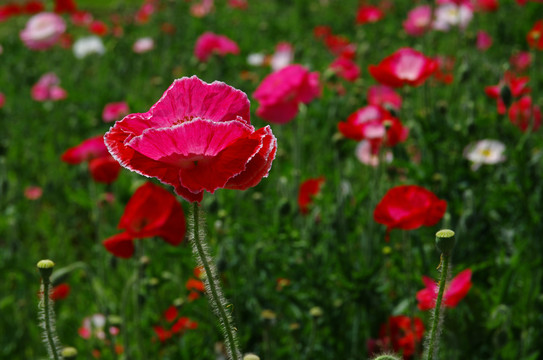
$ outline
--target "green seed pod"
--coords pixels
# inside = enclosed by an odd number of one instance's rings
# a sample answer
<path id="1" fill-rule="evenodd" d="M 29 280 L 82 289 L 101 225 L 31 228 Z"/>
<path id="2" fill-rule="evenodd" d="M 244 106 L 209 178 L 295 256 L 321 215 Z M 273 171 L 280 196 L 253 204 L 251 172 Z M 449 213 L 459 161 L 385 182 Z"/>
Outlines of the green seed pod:
<path id="1" fill-rule="evenodd" d="M 40 260 L 37 264 L 38 269 L 42 278 L 48 281 L 52 273 L 53 269 L 55 265 L 54 262 L 48 259 L 44 259 L 46 260 Z"/>
<path id="2" fill-rule="evenodd" d="M 455 232 L 451 230 L 447 229 L 442 229 L 436 233 L 436 246 L 441 253 L 448 254 L 451 252 L 455 245 Z"/>

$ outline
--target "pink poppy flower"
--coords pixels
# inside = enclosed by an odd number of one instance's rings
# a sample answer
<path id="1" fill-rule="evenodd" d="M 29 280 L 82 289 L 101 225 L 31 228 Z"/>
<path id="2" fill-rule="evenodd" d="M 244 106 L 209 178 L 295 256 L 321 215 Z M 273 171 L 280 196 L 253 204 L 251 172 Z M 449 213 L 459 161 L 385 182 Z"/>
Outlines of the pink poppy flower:
<path id="1" fill-rule="evenodd" d="M 253 94 L 254 98 L 258 101 L 260 106 L 257 110 L 257 115 L 272 123 L 281 124 L 289 122 L 297 115 L 299 104 L 303 103 L 307 104 L 320 95 L 319 72 L 310 73 L 306 68 L 298 64 L 294 64 L 286 67 L 281 70 L 268 75 L 261 83 Z"/>
<path id="2" fill-rule="evenodd" d="M 148 0 L 144 2 L 140 8 L 136 13 L 135 18 L 136 23 L 140 24 L 147 23 L 149 20 L 151 15 L 156 11 L 156 7 L 157 7 L 156 1 L 152 0 Z"/>
<path id="3" fill-rule="evenodd" d="M 104 122 L 111 122 L 119 119 L 123 117 L 129 113 L 129 108 L 126 102 L 114 102 L 106 104 L 103 110 L 102 114 L 102 118 Z"/>
<path id="4" fill-rule="evenodd" d="M 313 201 L 313 197 L 320 193 L 322 187 L 326 179 L 322 176 L 321 177 L 312 179 L 305 180 L 300 186 L 299 191 L 298 198 L 298 202 L 301 213 L 305 215 L 309 214 L 309 207 Z"/>
<path id="5" fill-rule="evenodd" d="M 466 296 L 472 285 L 471 279 L 472 275 L 472 271 L 468 268 L 460 273 L 449 282 L 447 283 L 443 298 L 442 306 L 453 308 L 457 306 L 458 302 Z M 438 287 L 436 283 L 430 278 L 425 276 L 421 277 L 426 288 L 417 292 L 416 297 L 418 304 L 418 308 L 421 310 L 429 310 L 435 307 Z"/>
<path id="6" fill-rule="evenodd" d="M 355 154 L 359 161 L 364 164 L 369 166 L 376 167 L 379 165 L 379 157 L 378 153 L 374 152 L 372 144 L 367 140 L 363 140 L 358 143 L 355 150 Z M 385 154 L 385 161 L 388 163 L 392 162 L 393 156 L 392 151 L 387 151 Z"/>
<path id="7" fill-rule="evenodd" d="M 348 81 L 353 82 L 360 76 L 360 69 L 356 63 L 349 59 L 342 57 L 338 57 L 330 64 L 329 68 L 334 71 L 336 75 Z"/>
<path id="8" fill-rule="evenodd" d="M 68 96 L 65 90 L 59 86 L 60 81 L 56 74 L 52 73 L 45 73 L 31 89 L 31 95 L 34 100 L 39 101 L 46 101 L 50 100 L 55 101 L 64 99 Z"/>
<path id="9" fill-rule="evenodd" d="M 138 54 L 147 52 L 153 49 L 154 47 L 154 40 L 150 37 L 142 37 L 144 38 L 139 38 L 133 45 L 132 49 L 135 53 L 139 53 Z"/>
<path id="10" fill-rule="evenodd" d="M 432 11 L 431 6 L 427 5 L 422 5 L 416 7 L 409 11 L 407 19 L 403 22 L 403 26 L 407 34 L 413 36 L 418 36 L 422 35 L 428 31 L 431 27 L 432 19 Z"/>
<path id="11" fill-rule="evenodd" d="M 41 187 L 37 186 L 27 186 L 24 191 L 24 195 L 27 199 L 32 200 L 36 200 L 42 197 L 43 191 Z"/>
<path id="12" fill-rule="evenodd" d="M 435 11 L 435 19 L 432 25 L 434 29 L 441 31 L 449 31 L 452 27 L 457 26 L 461 29 L 465 29 L 471 21 L 473 17 L 473 6 L 469 3 L 457 4 L 450 2 L 440 5 Z"/>
<path id="13" fill-rule="evenodd" d="M 393 88 L 385 85 L 375 85 L 368 88 L 367 98 L 368 104 L 382 107 L 386 109 L 391 109 L 395 111 L 399 111 L 401 107 L 402 103 L 402 98 L 399 94 L 395 92 Z"/>
<path id="14" fill-rule="evenodd" d="M 531 56 L 530 52 L 529 52 L 523 51 L 525 52 L 519 52 L 514 54 L 510 57 L 509 62 L 514 71 L 518 73 L 521 73 L 525 71 L 530 67 L 532 59 Z"/>
<path id="15" fill-rule="evenodd" d="M 396 88 L 406 85 L 413 86 L 418 86 L 424 83 L 426 79 L 434 73 L 438 67 L 438 63 L 434 60 L 415 50 L 410 48 L 401 48 L 391 55 L 385 58 L 377 65 L 369 65 L 369 71 L 374 78 L 381 83 Z"/>
<path id="16" fill-rule="evenodd" d="M 174 186 L 177 194 L 192 202 L 202 200 L 204 191 L 213 192 L 220 188 L 244 190 L 259 183 L 262 178 L 267 176 L 276 153 L 277 143 L 269 126 L 256 130 L 250 125 L 249 101 L 246 94 L 223 83 L 217 81 L 209 85 L 195 76 L 176 80 L 166 91 L 158 102 L 146 113 L 131 114 L 116 123 L 105 135 L 105 142 L 110 152 L 123 166 L 144 176 L 155 177 L 163 182 Z"/>
<path id="17" fill-rule="evenodd" d="M 384 13 L 377 7 L 369 5 L 363 5 L 357 10 L 356 24 L 362 25 L 368 23 L 372 23 L 376 22 L 380 20 L 384 17 Z"/>
<path id="18" fill-rule="evenodd" d="M 274 54 L 271 57 L 269 61 L 271 67 L 274 72 L 282 69 L 292 63 L 294 56 L 294 52 L 293 48 L 291 44 L 286 42 L 282 42 L 277 44 Z"/>
<path id="19" fill-rule="evenodd" d="M 2 108 L 4 106 L 5 102 L 5 96 L 4 94 L 0 92 L 0 108 Z"/>
<path id="20" fill-rule="evenodd" d="M 70 16 L 70 18 L 73 24 L 77 26 L 82 26 L 86 27 L 90 25 L 93 21 L 93 17 L 91 13 L 86 11 L 75 11 L 77 12 L 73 12 Z"/>
<path id="21" fill-rule="evenodd" d="M 205 16 L 209 14 L 214 8 L 214 0 L 199 0 L 201 1 L 192 5 L 191 4 L 190 13 L 195 17 L 200 18 Z"/>
<path id="22" fill-rule="evenodd" d="M 541 112 L 539 107 L 535 105 L 532 105 L 532 100 L 530 96 L 524 96 L 518 101 L 513 103 L 509 109 L 508 115 L 510 120 L 512 124 L 518 127 L 522 132 L 526 132 L 530 128 L 532 132 L 538 130 L 541 124 Z"/>
<path id="23" fill-rule="evenodd" d="M 492 43 L 493 42 L 491 37 L 487 32 L 480 30 L 477 34 L 477 38 L 476 43 L 477 49 L 481 51 L 485 51 L 491 47 Z"/>
<path id="24" fill-rule="evenodd" d="M 485 87 L 485 92 L 489 97 L 497 100 L 497 109 L 499 114 L 502 115 L 506 113 L 507 107 L 510 103 L 506 104 L 505 101 L 509 101 L 512 99 L 504 99 L 502 93 L 504 87 L 508 87 L 510 95 L 514 98 L 516 98 L 526 94 L 529 94 L 531 90 L 527 85 L 529 81 L 529 77 L 516 77 L 513 73 L 506 71 L 503 78 L 497 85 L 493 86 L 489 86 Z"/>
<path id="25" fill-rule="evenodd" d="M 206 32 L 197 39 L 194 51 L 194 53 L 198 60 L 202 62 L 207 62 L 210 56 L 214 54 L 217 54 L 221 56 L 225 56 L 227 54 L 232 54 L 236 55 L 239 54 L 239 48 L 237 44 L 232 40 L 227 37 L 222 35 L 218 35 L 211 32 Z"/>
<path id="26" fill-rule="evenodd" d="M 66 29 L 66 25 L 62 17 L 53 13 L 45 12 L 32 16 L 28 21 L 24 29 L 20 33 L 20 38 L 27 47 L 33 50 L 44 50 L 49 48 L 55 44 Z"/>

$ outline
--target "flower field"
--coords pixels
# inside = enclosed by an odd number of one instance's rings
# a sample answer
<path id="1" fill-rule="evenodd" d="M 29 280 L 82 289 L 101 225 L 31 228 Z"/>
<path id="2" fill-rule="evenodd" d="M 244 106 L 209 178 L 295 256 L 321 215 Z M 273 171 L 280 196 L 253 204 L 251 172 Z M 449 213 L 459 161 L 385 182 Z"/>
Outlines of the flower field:
<path id="1" fill-rule="evenodd" d="M 67 0 L 15 0 L 0 3 L 0 121 L 0 314 L 0 359 L 264 359 L 518 359 L 535 360 L 543 357 L 543 139 L 540 126 L 543 94 L 543 1 L 537 0 L 343 0 L 145 0 L 115 1 Z"/>

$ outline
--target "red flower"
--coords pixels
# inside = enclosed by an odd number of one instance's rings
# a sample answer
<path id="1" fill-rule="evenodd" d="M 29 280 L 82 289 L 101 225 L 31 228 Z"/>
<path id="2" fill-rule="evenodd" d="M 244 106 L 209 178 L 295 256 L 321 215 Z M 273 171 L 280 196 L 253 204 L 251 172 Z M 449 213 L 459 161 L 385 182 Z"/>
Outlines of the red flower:
<path id="1" fill-rule="evenodd" d="M 107 156 L 97 158 L 89 160 L 89 169 L 93 180 L 99 183 L 111 184 L 117 179 L 120 172 L 121 168 L 118 162 L 112 157 L 108 154 Z"/>
<path id="2" fill-rule="evenodd" d="M 309 103 L 316 97 L 320 95 L 319 72 L 310 73 L 305 67 L 296 64 L 287 66 L 282 69 L 267 76 L 261 83 L 256 90 L 253 95 L 261 105 L 257 110 L 257 115 L 272 123 L 283 124 L 289 122 L 297 115 L 298 109 L 300 103 Z"/>
<path id="3" fill-rule="evenodd" d="M 534 25 L 532 29 L 528 32 L 527 37 L 527 41 L 530 47 L 539 50 L 543 50 L 543 20 L 538 20 Z"/>
<path id="4" fill-rule="evenodd" d="M 179 245 L 184 239 L 186 227 L 183 210 L 181 206 L 173 195 L 159 186 L 148 182 L 138 188 L 129 201 L 121 218 L 117 228 L 125 230 L 124 232 L 113 236 L 103 241 L 103 243 L 107 250 L 115 256 L 125 258 L 130 258 L 134 252 L 134 247 L 133 240 L 143 238 L 156 236 L 160 237 L 165 241 L 174 246 Z"/>
<path id="5" fill-rule="evenodd" d="M 412 230 L 424 226 L 433 226 L 437 224 L 445 214 L 447 205 L 446 201 L 440 199 L 430 191 L 422 187 L 413 185 L 404 185 L 394 187 L 388 191 L 377 206 L 374 212 L 374 220 L 379 223 L 387 226 L 387 231 L 394 229 Z"/>
<path id="6" fill-rule="evenodd" d="M 313 197 L 319 193 L 325 181 L 325 178 L 321 176 L 321 177 L 313 179 L 309 179 L 303 182 L 300 186 L 298 198 L 298 202 L 301 213 L 305 215 L 309 213 L 309 207 L 313 200 Z"/>
<path id="7" fill-rule="evenodd" d="M 420 344 L 425 330 L 422 321 L 416 317 L 413 320 L 407 316 L 399 315 L 399 316 L 390 316 L 387 324 L 382 324 L 380 330 L 378 339 L 372 339 L 368 341 L 368 345 L 370 356 L 383 351 L 392 351 L 396 353 L 403 352 L 403 359 L 408 359 L 415 354 L 416 344 Z"/>
<path id="8" fill-rule="evenodd" d="M 129 113 L 129 108 L 126 102 L 115 102 L 106 104 L 103 110 L 102 114 L 102 118 L 104 122 L 111 122 L 119 119 Z"/>
<path id="9" fill-rule="evenodd" d="M 537 131 L 541 124 L 541 112 L 539 107 L 535 105 L 532 105 L 532 100 L 530 96 L 524 96 L 518 101 L 513 103 L 509 109 L 508 115 L 510 120 L 512 124 L 518 127 L 522 132 L 526 132 L 529 128 L 532 131 Z"/>
<path id="10" fill-rule="evenodd" d="M 344 57 L 338 57 L 330 64 L 329 68 L 333 70 L 338 76 L 348 81 L 353 82 L 360 76 L 360 69 L 356 63 L 349 59 Z"/>
<path id="11" fill-rule="evenodd" d="M 244 93 L 218 81 L 208 84 L 194 76 L 176 80 L 157 103 L 146 113 L 132 114 L 117 122 L 105 136 L 106 145 L 113 156 L 126 168 L 148 177 L 155 177 L 163 182 L 174 186 L 176 193 L 189 201 L 202 201 L 204 190 L 213 193 L 216 189 L 223 188 L 244 190 L 259 183 L 262 178 L 267 176 L 276 153 L 277 143 L 269 126 L 256 131 L 250 123 L 249 102 Z"/>
<path id="12" fill-rule="evenodd" d="M 489 12 L 496 11 L 499 7 L 499 5 L 498 0 L 475 0 L 474 2 L 475 8 L 476 10 Z"/>
<path id="13" fill-rule="evenodd" d="M 391 87 L 384 85 L 375 85 L 368 88 L 367 98 L 368 104 L 373 105 L 380 106 L 386 109 L 391 109 L 396 111 L 400 110 L 402 103 L 402 97 L 394 91 Z"/>
<path id="14" fill-rule="evenodd" d="M 170 339 L 173 335 L 178 334 L 182 334 L 186 330 L 191 329 L 195 329 L 198 327 L 198 323 L 195 322 L 186 317 L 181 317 L 171 326 L 170 331 L 158 325 L 153 326 L 153 329 L 161 342 L 164 342 Z M 178 315 L 178 311 L 176 307 L 172 305 L 163 313 L 163 318 L 166 322 L 171 323 L 177 319 Z"/>
<path id="15" fill-rule="evenodd" d="M 53 288 L 51 292 L 50 297 L 52 300 L 61 300 L 66 298 L 69 294 L 71 290 L 70 286 L 66 283 L 61 283 Z"/>
<path id="16" fill-rule="evenodd" d="M 4 21 L 11 17 L 19 15 L 23 12 L 23 8 L 19 4 L 15 3 L 8 3 L 8 4 L 0 6 L 0 22 Z"/>
<path id="17" fill-rule="evenodd" d="M 528 69 L 532 61 L 530 52 L 525 51 L 523 52 L 519 52 L 514 54 L 510 57 L 509 62 L 514 71 L 518 73 L 521 73 Z"/>
<path id="18" fill-rule="evenodd" d="M 55 0 L 54 12 L 59 14 L 62 13 L 71 13 L 76 11 L 77 10 L 77 6 L 75 1 L 73 0 Z"/>
<path id="19" fill-rule="evenodd" d="M 451 84 L 454 79 L 453 73 L 455 61 L 454 57 L 438 56 L 434 58 L 438 66 L 436 70 L 433 75 L 436 80 L 445 84 Z"/>
<path id="20" fill-rule="evenodd" d="M 374 6 L 368 5 L 364 5 L 359 8 L 357 12 L 356 23 L 362 25 L 368 23 L 372 23 L 376 22 L 380 20 L 384 17 L 384 13 L 378 8 Z"/>
<path id="21" fill-rule="evenodd" d="M 107 25 L 103 22 L 98 20 L 93 20 L 89 26 L 89 31 L 94 34 L 100 36 L 104 36 L 108 33 L 108 29 Z"/>
<path id="22" fill-rule="evenodd" d="M 211 32 L 206 32 L 197 39 L 194 51 L 195 55 L 199 61 L 204 62 L 208 61 L 209 57 L 215 53 L 221 56 L 225 56 L 227 54 L 239 54 L 239 48 L 237 43 L 227 37 L 222 35 L 218 35 Z"/>
<path id="23" fill-rule="evenodd" d="M 44 11 L 45 7 L 41 1 L 33 0 L 26 2 L 23 6 L 23 12 L 27 14 L 36 14 L 40 12 Z"/>
<path id="24" fill-rule="evenodd" d="M 391 55 L 383 59 L 379 65 L 370 65 L 369 70 L 372 76 L 380 83 L 393 87 L 400 87 L 404 85 L 415 86 L 419 86 L 438 69 L 438 63 L 434 60 L 425 56 L 421 53 L 411 48 L 402 48 Z"/>
<path id="25" fill-rule="evenodd" d="M 349 41 L 349 39 L 343 36 L 330 34 L 331 35 L 326 35 L 324 40 L 325 44 L 332 54 L 337 55 L 335 56 L 351 59 L 355 58 L 356 50 L 356 46 Z"/>
<path id="26" fill-rule="evenodd" d="M 461 272 L 448 283 L 446 284 L 446 288 L 443 297 L 442 306 L 453 308 L 466 296 L 472 285 L 471 279 L 472 273 L 470 269 L 467 269 Z M 422 278 L 426 288 L 417 292 L 416 297 L 418 304 L 418 308 L 421 310 L 428 310 L 434 308 L 436 303 L 438 286 L 432 279 L 424 275 Z"/>
<path id="27" fill-rule="evenodd" d="M 497 100 L 497 105 L 498 113 L 501 115 L 505 114 L 507 109 L 507 105 L 504 101 L 503 94 L 503 88 L 506 87 L 509 89 L 511 96 L 515 98 L 526 94 L 530 93 L 531 89 L 527 85 L 529 81 L 529 77 L 516 77 L 513 73 L 506 71 L 503 78 L 497 85 L 493 86 L 489 86 L 485 87 L 485 92 L 488 96 Z M 512 99 L 505 99 L 505 101 L 509 101 Z"/>

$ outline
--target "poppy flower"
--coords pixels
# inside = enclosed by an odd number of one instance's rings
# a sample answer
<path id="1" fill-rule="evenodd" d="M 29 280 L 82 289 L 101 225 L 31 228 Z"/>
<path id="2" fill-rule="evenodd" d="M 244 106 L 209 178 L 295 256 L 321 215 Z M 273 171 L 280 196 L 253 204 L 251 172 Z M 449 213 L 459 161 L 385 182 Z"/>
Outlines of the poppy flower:
<path id="1" fill-rule="evenodd" d="M 342 57 L 337 58 L 330 64 L 329 68 L 334 71 L 336 75 L 348 81 L 353 82 L 360 76 L 360 69 L 357 64 L 350 59 Z"/>
<path id="2" fill-rule="evenodd" d="M 282 69 L 286 67 L 292 63 L 294 57 L 294 53 L 293 46 L 289 43 L 285 42 L 281 42 L 276 45 L 274 54 L 272 54 L 269 60 L 269 64 L 274 72 Z"/>
<path id="3" fill-rule="evenodd" d="M 296 64 L 284 68 L 267 76 L 256 89 L 253 95 L 260 105 L 257 111 L 257 115 L 272 123 L 281 124 L 287 123 L 297 115 L 299 104 L 303 103 L 307 104 L 320 95 L 319 74 L 318 72 L 311 73 L 303 66 Z"/>
<path id="4" fill-rule="evenodd" d="M 339 57 L 347 58 L 352 59 L 356 56 L 356 46 L 349 41 L 349 39 L 344 36 L 340 35 L 329 34 L 331 35 L 326 35 L 324 39 L 324 43 L 331 53 Z"/>
<path id="5" fill-rule="evenodd" d="M 160 100 L 146 113 L 131 114 L 116 123 L 105 135 L 105 142 L 111 154 L 125 167 L 147 177 L 155 177 L 163 182 L 174 186 L 176 193 L 191 202 L 202 200 L 204 190 L 213 193 L 216 189 L 223 188 L 243 190 L 258 184 L 262 178 L 267 176 L 276 153 L 277 143 L 269 126 L 256 130 L 250 125 L 249 101 L 244 93 L 218 81 L 208 84 L 195 77 L 177 79 L 166 91 Z"/>
<path id="6" fill-rule="evenodd" d="M 129 108 L 126 102 L 115 102 L 106 104 L 103 110 L 102 114 L 102 118 L 104 122 L 111 122 L 115 120 L 118 120 L 123 117 L 129 113 Z"/>
<path id="7" fill-rule="evenodd" d="M 433 226 L 437 224 L 444 215 L 447 207 L 447 202 L 438 198 L 434 193 L 422 187 L 414 185 L 401 185 L 393 188 L 388 191 L 376 207 L 373 215 L 376 222 L 387 226 L 387 232 L 393 229 L 413 230 L 423 226 Z"/>
<path id="8" fill-rule="evenodd" d="M 171 323 L 175 321 L 171 326 L 169 330 L 161 326 L 157 325 L 153 326 L 153 329 L 158 338 L 160 342 L 165 342 L 170 339 L 173 335 L 178 334 L 182 334 L 186 330 L 191 329 L 195 329 L 198 327 L 198 323 L 191 320 L 187 317 L 178 317 L 178 311 L 176 307 L 172 305 L 165 311 L 162 317 L 167 323 Z"/>
<path id="9" fill-rule="evenodd" d="M 45 8 L 42 2 L 37 0 L 30 0 L 23 4 L 23 12 L 26 14 L 36 14 L 42 12 Z"/>
<path id="10" fill-rule="evenodd" d="M 376 22 L 380 20 L 384 17 L 384 12 L 377 7 L 369 5 L 363 5 L 359 7 L 357 12 L 356 23 L 362 25 L 368 23 L 372 23 Z"/>
<path id="11" fill-rule="evenodd" d="M 532 100 L 530 96 L 524 96 L 518 101 L 513 103 L 509 109 L 508 114 L 509 119 L 513 125 L 517 126 L 522 132 L 526 132 L 530 128 L 532 132 L 538 130 L 541 124 L 541 112 L 539 107 L 532 104 Z"/>
<path id="12" fill-rule="evenodd" d="M 0 6 L 0 22 L 4 21 L 10 18 L 11 17 L 20 15 L 23 11 L 22 6 L 16 3 L 10 3 Z"/>
<path id="13" fill-rule="evenodd" d="M 119 223 L 118 228 L 126 231 L 104 240 L 103 244 L 107 250 L 117 257 L 130 258 L 134 252 L 134 247 L 133 240 L 149 237 L 158 236 L 171 245 L 176 246 L 182 242 L 185 236 L 186 226 L 183 210 L 181 206 L 173 195 L 166 190 L 157 185 L 148 182 L 138 188 L 127 204 Z"/>
<path id="14" fill-rule="evenodd" d="M 492 38 L 487 32 L 480 30 L 479 32 L 478 30 L 476 44 L 478 50 L 485 51 L 491 47 L 493 41 Z"/>
<path id="15" fill-rule="evenodd" d="M 77 6 L 75 1 L 73 0 L 55 0 L 54 11 L 54 12 L 58 14 L 65 13 L 72 13 L 76 11 L 77 10 Z"/>
<path id="16" fill-rule="evenodd" d="M 0 92 L 0 108 L 2 108 L 4 106 L 5 102 L 5 96 L 4 94 Z"/>
<path id="17" fill-rule="evenodd" d="M 91 54 L 96 54 L 103 55 L 105 52 L 105 47 L 100 37 L 96 36 L 88 36 L 78 39 L 73 45 L 73 51 L 75 56 L 80 59 L 85 57 Z"/>
<path id="18" fill-rule="evenodd" d="M 435 30 L 444 31 L 449 31 L 453 26 L 457 26 L 461 29 L 465 29 L 471 21 L 473 17 L 473 9 L 470 3 L 455 4 L 455 3 L 450 2 L 441 5 L 435 9 L 435 19 L 432 25 Z"/>
<path id="19" fill-rule="evenodd" d="M 37 186 L 27 186 L 24 191 L 24 195 L 27 199 L 32 200 L 36 200 L 40 198 L 43 194 L 43 190 L 41 187 Z"/>
<path id="20" fill-rule="evenodd" d="M 77 26 L 85 26 L 85 27 L 91 24 L 93 20 L 93 17 L 91 13 L 86 11 L 76 11 L 72 13 L 71 12 L 70 18 L 73 24 Z"/>
<path id="21" fill-rule="evenodd" d="M 197 59 L 202 62 L 207 62 L 210 57 L 214 54 L 217 54 L 221 56 L 225 56 L 227 54 L 239 54 L 239 48 L 237 43 L 225 36 L 216 34 L 211 32 L 206 32 L 197 39 L 195 46 L 194 53 Z"/>
<path id="22" fill-rule="evenodd" d="M 132 49 L 134 52 L 139 54 L 147 52 L 153 49 L 154 47 L 154 40 L 150 37 L 142 37 L 144 38 L 140 38 L 133 44 Z"/>
<path id="23" fill-rule="evenodd" d="M 57 75 L 51 72 L 52 73 L 47 73 L 42 76 L 35 85 L 32 86 L 31 91 L 31 95 L 34 100 L 39 101 L 49 101 L 47 100 L 55 101 L 65 99 L 67 95 L 66 91 L 59 85 L 60 81 Z"/>
<path id="24" fill-rule="evenodd" d="M 514 71 L 518 73 L 522 73 L 528 69 L 530 65 L 532 60 L 530 52 L 525 51 L 521 51 L 512 55 L 509 60 L 509 62 Z"/>
<path id="25" fill-rule="evenodd" d="M 446 284 L 446 288 L 443 297 L 442 305 L 451 308 L 456 307 L 459 301 L 463 299 L 466 296 L 472 285 L 471 279 L 472 275 L 472 271 L 469 268 L 460 273 L 449 282 Z M 423 275 L 422 280 L 426 287 L 423 289 L 417 292 L 416 297 L 418 304 L 418 308 L 421 310 L 428 310 L 434 308 L 436 303 L 438 286 L 432 279 Z"/>
<path id="26" fill-rule="evenodd" d="M 403 26 L 407 34 L 411 36 L 420 36 L 427 32 L 431 28 L 432 20 L 432 10 L 431 6 L 427 5 L 422 5 L 416 7 L 409 11 L 407 18 L 403 23 Z"/>
<path id="27" fill-rule="evenodd" d="M 24 29 L 20 33 L 20 38 L 27 47 L 33 50 L 45 50 L 53 46 L 59 39 L 66 29 L 66 24 L 63 19 L 63 18 L 56 14 L 47 12 L 42 12 L 31 17 L 26 24 Z"/>
<path id="28" fill-rule="evenodd" d="M 379 158 L 379 153 L 375 150 L 375 146 L 374 146 L 367 140 L 361 140 L 357 145 L 355 150 L 355 154 L 359 161 L 364 164 L 374 167 L 378 166 L 380 161 Z M 392 162 L 393 158 L 393 155 L 391 151 L 387 151 L 384 156 L 384 160 L 388 163 Z"/>
<path id="29" fill-rule="evenodd" d="M 416 345 L 421 343 L 424 332 L 424 325 L 420 318 L 416 317 L 412 319 L 403 315 L 389 317 L 388 322 L 381 325 L 378 339 L 370 339 L 368 342 L 368 349 L 371 356 L 384 351 L 390 351 L 403 354 L 403 359 L 410 359 L 415 353 Z"/>
<path id="30" fill-rule="evenodd" d="M 50 296 L 51 299 L 56 301 L 65 299 L 70 293 L 71 289 L 68 283 L 62 283 L 52 288 Z"/>
<path id="31" fill-rule="evenodd" d="M 488 12 L 492 12 L 498 10 L 499 6 L 498 0 L 474 0 L 474 4 L 475 10 L 479 11 Z"/>
<path id="32" fill-rule="evenodd" d="M 451 84 L 454 80 L 453 70 L 454 70 L 455 61 L 454 57 L 448 56 L 437 56 L 433 59 L 437 62 L 438 66 L 436 70 L 433 74 L 433 78 L 442 83 L 447 84 Z"/>
<path id="33" fill-rule="evenodd" d="M 397 88 L 405 85 L 414 86 L 418 86 L 424 83 L 426 79 L 434 73 L 438 67 L 438 63 L 434 60 L 415 50 L 410 48 L 401 48 L 391 55 L 385 58 L 377 65 L 369 65 L 369 71 L 374 78 L 382 84 Z"/>
<path id="34" fill-rule="evenodd" d="M 505 161 L 506 157 L 502 154 L 505 150 L 505 146 L 501 141 L 485 139 L 469 145 L 465 148 L 464 153 L 465 158 L 472 162 L 471 170 L 476 171 L 483 164 L 496 164 Z"/>
<path id="35" fill-rule="evenodd" d="M 532 28 L 528 33 L 526 38 L 528 43 L 530 47 L 535 49 L 538 50 L 543 50 L 543 20 L 540 20 L 536 22 Z"/>
<path id="36" fill-rule="evenodd" d="M 393 88 L 385 85 L 375 85 L 369 87 L 367 94 L 367 98 L 368 104 L 382 107 L 389 110 L 399 111 L 401 107 L 402 103 L 402 98 L 399 94 L 395 92 Z"/>
<path id="37" fill-rule="evenodd" d="M 320 193 L 320 191 L 325 181 L 325 178 L 321 176 L 322 177 L 311 179 L 305 180 L 300 186 L 298 198 L 298 203 L 301 213 L 305 215 L 309 214 L 309 207 L 313 201 L 313 197 Z"/>
<path id="38" fill-rule="evenodd" d="M 510 97 L 515 98 L 530 93 L 531 89 L 527 85 L 529 81 L 529 77 L 516 77 L 513 73 L 506 71 L 502 80 L 497 85 L 485 87 L 485 92 L 489 97 L 497 100 L 497 109 L 499 114 L 501 115 L 505 114 L 512 99 Z M 503 89 L 507 87 L 507 91 Z"/>
<path id="39" fill-rule="evenodd" d="M 109 30 L 107 25 L 103 22 L 98 20 L 93 20 L 88 27 L 89 31 L 95 35 L 100 36 L 100 37 L 105 36 L 108 32 Z"/>

